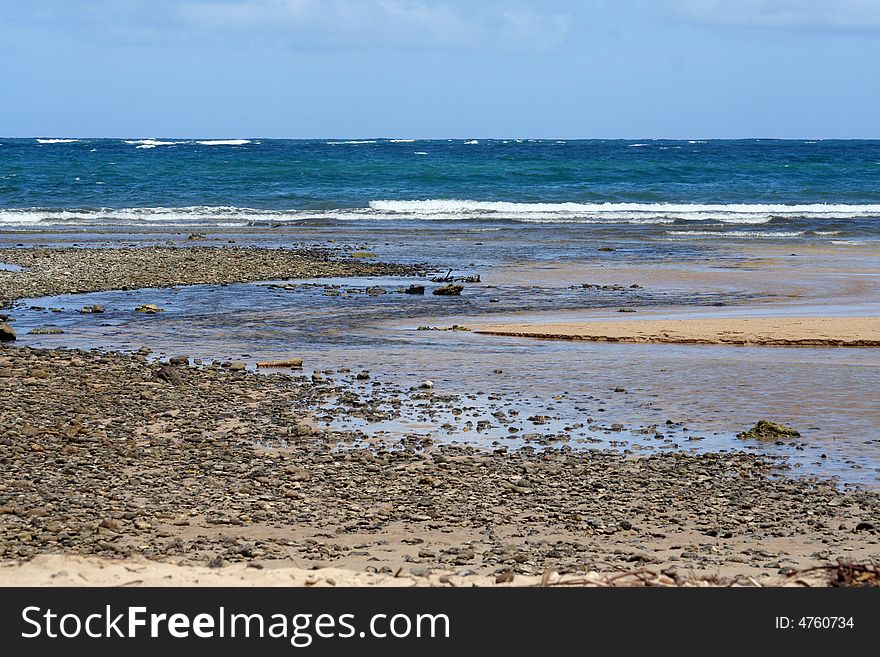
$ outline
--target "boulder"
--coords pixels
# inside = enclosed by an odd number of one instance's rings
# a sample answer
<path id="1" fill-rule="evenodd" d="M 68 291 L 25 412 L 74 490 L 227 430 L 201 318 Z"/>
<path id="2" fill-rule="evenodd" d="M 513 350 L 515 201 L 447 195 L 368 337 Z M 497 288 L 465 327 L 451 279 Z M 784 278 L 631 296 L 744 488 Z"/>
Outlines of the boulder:
<path id="1" fill-rule="evenodd" d="M 759 420 L 754 427 L 746 431 L 737 434 L 737 438 L 744 439 L 755 439 L 763 441 L 775 441 L 787 438 L 793 438 L 801 436 L 799 432 L 787 426 L 769 421 L 765 420 Z"/>
<path id="2" fill-rule="evenodd" d="M 17 336 L 16 332 L 12 328 L 8 323 L 0 323 L 0 341 L 12 341 L 16 340 Z"/>
<path id="3" fill-rule="evenodd" d="M 434 289 L 433 292 L 434 295 L 449 296 L 455 296 L 460 295 L 464 288 L 460 285 L 452 284 L 447 284 L 447 285 Z"/>

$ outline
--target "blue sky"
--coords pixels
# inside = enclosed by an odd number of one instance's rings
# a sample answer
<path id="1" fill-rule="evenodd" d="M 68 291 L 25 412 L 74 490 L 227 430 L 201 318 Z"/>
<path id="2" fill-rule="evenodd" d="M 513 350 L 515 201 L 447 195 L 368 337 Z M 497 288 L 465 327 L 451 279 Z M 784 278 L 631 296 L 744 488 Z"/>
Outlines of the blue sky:
<path id="1" fill-rule="evenodd" d="M 0 136 L 229 137 L 394 137 L 725 138 L 748 137 L 813 138 L 880 138 L 880 0 L 480 0 L 27 0 L 0 0 Z"/>

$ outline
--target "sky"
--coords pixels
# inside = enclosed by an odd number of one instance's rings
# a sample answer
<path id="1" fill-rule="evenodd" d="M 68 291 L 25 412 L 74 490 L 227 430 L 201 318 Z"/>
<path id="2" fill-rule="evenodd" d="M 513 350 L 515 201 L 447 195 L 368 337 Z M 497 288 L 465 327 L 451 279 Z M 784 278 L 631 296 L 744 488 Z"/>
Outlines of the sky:
<path id="1" fill-rule="evenodd" d="M 372 137 L 407 138 L 880 138 L 880 0 L 134 0 L 0 0 L 0 136 L 285 138 Z"/>

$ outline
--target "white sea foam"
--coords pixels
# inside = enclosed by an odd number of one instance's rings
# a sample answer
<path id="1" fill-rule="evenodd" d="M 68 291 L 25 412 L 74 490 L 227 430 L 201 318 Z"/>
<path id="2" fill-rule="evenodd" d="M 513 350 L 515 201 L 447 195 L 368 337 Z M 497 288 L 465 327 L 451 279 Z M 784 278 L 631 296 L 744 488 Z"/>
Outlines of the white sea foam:
<path id="1" fill-rule="evenodd" d="M 814 204 L 789 205 L 777 204 L 682 204 L 660 203 L 525 203 L 445 199 L 407 201 L 393 200 L 379 200 L 370 202 L 370 208 L 375 212 L 432 219 L 509 219 L 523 221 L 549 221 L 593 223 L 620 222 L 664 223 L 676 220 L 712 221 L 727 224 L 766 224 L 775 217 L 788 218 L 842 219 L 864 217 L 880 217 L 880 205 Z"/>
<path id="2" fill-rule="evenodd" d="M 464 144 L 469 145 L 474 145 L 479 144 L 479 141 L 475 139 L 471 140 L 469 140 L 464 142 Z"/>
<path id="3" fill-rule="evenodd" d="M 202 206 L 75 210 L 71 209 L 0 209 L 0 225 L 140 225 L 219 226 L 225 224 L 295 222 L 306 220 L 322 220 L 341 221 L 358 220 L 511 221 L 542 224 L 659 225 L 694 221 L 708 223 L 704 230 L 672 230 L 667 233 L 671 238 L 750 237 L 792 237 L 804 234 L 796 225 L 761 231 L 738 229 L 738 225 L 763 225 L 778 217 L 787 220 L 805 218 L 812 220 L 880 217 L 880 205 L 681 204 L 643 203 L 522 203 L 445 199 L 411 201 L 391 200 L 372 201 L 368 207 L 325 210 L 269 210 L 221 206 Z M 825 231 L 829 236 L 839 231 Z"/>
<path id="4" fill-rule="evenodd" d="M 725 237 L 723 238 L 780 238 L 795 237 L 803 235 L 805 231 L 752 231 L 732 230 L 730 231 L 666 231 L 666 234 L 675 237 L 685 237 L 693 239 Z"/>
<path id="5" fill-rule="evenodd" d="M 839 235 L 841 231 L 833 230 L 829 231 L 815 231 L 815 235 L 820 236 L 830 236 Z"/>
<path id="6" fill-rule="evenodd" d="M 136 145 L 137 148 L 153 148 L 158 146 L 175 145 L 184 142 L 174 141 L 164 141 L 152 139 L 142 139 L 138 140 L 125 140 L 126 144 Z"/>
<path id="7" fill-rule="evenodd" d="M 428 153 L 424 151 L 415 151 L 414 154 L 417 155 L 428 155 Z"/>
<path id="8" fill-rule="evenodd" d="M 49 138 L 47 139 L 39 138 L 35 140 L 40 144 L 53 144 L 68 143 L 79 142 L 79 139 L 67 138 Z"/>
<path id="9" fill-rule="evenodd" d="M 345 141 L 332 141 L 324 142 L 328 145 L 349 145 L 368 144 L 372 144 L 377 143 L 377 140 L 347 140 Z"/>
<path id="10" fill-rule="evenodd" d="M 250 144 L 251 140 L 241 139 L 231 139 L 227 140 L 197 140 L 195 143 L 208 146 L 223 146 L 221 145 L 236 146 Z"/>
<path id="11" fill-rule="evenodd" d="M 390 139 L 389 142 L 392 143 L 412 143 L 418 141 L 415 139 Z"/>
<path id="12" fill-rule="evenodd" d="M 629 147 L 645 147 L 651 145 L 647 143 L 635 143 L 633 144 L 629 144 Z"/>

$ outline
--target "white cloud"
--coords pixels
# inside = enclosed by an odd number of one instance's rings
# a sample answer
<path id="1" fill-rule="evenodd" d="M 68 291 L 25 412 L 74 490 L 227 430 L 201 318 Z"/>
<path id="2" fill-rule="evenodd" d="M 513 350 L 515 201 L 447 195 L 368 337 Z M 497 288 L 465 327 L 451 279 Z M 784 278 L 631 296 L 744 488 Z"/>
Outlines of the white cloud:
<path id="1" fill-rule="evenodd" d="M 0 7 L 0 21 L 88 34 L 94 38 L 160 43 L 200 42 L 231 43 L 239 45 L 282 42 L 294 48 L 338 48 L 371 46 L 392 48 L 490 50 L 539 50 L 555 48 L 565 40 L 572 23 L 566 14 L 546 12 L 539 2 L 510 3 L 499 0 L 472 2 L 461 0 L 35 0 L 22 6 L 16 2 L 11 8 Z"/>
<path id="2" fill-rule="evenodd" d="M 677 0 L 678 10 L 685 19 L 705 25 L 786 31 L 845 32 L 875 32 L 880 30 L 880 1 L 876 0 Z"/>

